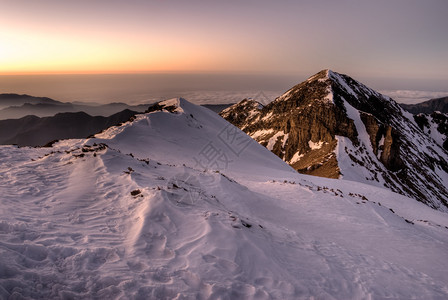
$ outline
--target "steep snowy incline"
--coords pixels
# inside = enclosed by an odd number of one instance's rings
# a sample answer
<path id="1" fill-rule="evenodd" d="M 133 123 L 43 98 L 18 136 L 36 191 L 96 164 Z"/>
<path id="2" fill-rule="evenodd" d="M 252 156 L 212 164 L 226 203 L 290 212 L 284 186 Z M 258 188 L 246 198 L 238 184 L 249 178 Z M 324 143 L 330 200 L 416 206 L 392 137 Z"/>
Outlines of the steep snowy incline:
<path id="1" fill-rule="evenodd" d="M 365 184 L 300 175 L 269 151 L 215 115 L 182 99 L 161 103 L 150 112 L 118 127 L 111 128 L 91 139 L 60 141 L 51 148 L 32 148 L 0 147 L 0 298 L 86 299 L 90 298 L 133 299 L 444 299 L 448 297 L 448 216 L 403 196 Z"/>
<path id="2" fill-rule="evenodd" d="M 140 115 L 132 122 L 120 127 L 113 127 L 96 136 L 96 143 L 106 143 L 113 148 L 142 159 L 149 157 L 164 163 L 185 165 L 201 170 L 226 170 L 232 172 L 244 173 L 250 176 L 257 174 L 266 174 L 278 171 L 289 173 L 294 171 L 280 159 L 261 146 L 240 130 L 206 108 L 194 105 L 181 98 L 175 101 L 170 100 L 160 103 L 158 109 L 149 114 Z M 178 106 L 182 107 L 180 112 Z"/>
<path id="3" fill-rule="evenodd" d="M 436 143 L 443 148 L 448 151 L 448 113 L 442 113 L 437 111 L 427 115 L 423 114 L 414 115 L 413 117 L 420 129 L 424 131 L 427 135 L 431 136 Z"/>

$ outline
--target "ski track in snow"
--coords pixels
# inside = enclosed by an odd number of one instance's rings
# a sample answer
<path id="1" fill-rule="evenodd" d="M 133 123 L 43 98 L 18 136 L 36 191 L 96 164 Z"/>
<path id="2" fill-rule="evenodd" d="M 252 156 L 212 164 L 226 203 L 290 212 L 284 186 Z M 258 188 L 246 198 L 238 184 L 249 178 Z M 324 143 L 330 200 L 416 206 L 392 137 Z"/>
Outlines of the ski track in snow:
<path id="1" fill-rule="evenodd" d="M 156 112 L 118 128 L 112 128 L 95 139 L 62 141 L 51 148 L 32 148 L 0 147 L 1 186 L 0 247 L 0 298 L 84 299 L 89 298 L 134 299 L 446 299 L 448 295 L 448 219 L 444 213 L 433 210 L 416 201 L 380 188 L 344 180 L 333 180 L 297 174 L 271 153 L 254 142 L 224 170 L 205 170 L 194 164 L 193 159 L 208 141 L 217 142 L 216 137 L 226 123 L 211 113 L 181 100 L 178 113 Z M 104 142 L 110 147 L 101 148 L 92 145 Z M 195 140 L 193 133 L 202 137 Z"/>

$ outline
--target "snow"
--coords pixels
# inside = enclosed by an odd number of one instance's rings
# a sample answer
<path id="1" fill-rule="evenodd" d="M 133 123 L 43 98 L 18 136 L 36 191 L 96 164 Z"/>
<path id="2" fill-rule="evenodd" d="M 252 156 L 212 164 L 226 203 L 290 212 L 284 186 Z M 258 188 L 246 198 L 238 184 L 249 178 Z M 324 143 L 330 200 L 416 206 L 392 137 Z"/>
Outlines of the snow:
<path id="1" fill-rule="evenodd" d="M 383 164 L 378 160 L 378 156 L 374 154 L 369 135 L 361 119 L 359 111 L 349 104 L 346 100 L 342 98 L 348 117 L 354 121 L 358 134 L 358 139 L 361 145 L 360 147 L 355 147 L 349 139 L 341 136 L 337 136 L 338 144 L 337 148 L 335 152 L 337 156 L 338 164 L 342 174 L 341 178 L 371 184 L 380 187 L 384 186 L 385 182 L 380 171 L 385 171 Z M 350 158 L 350 155 L 363 163 L 363 165 L 359 165 Z M 384 137 L 381 138 L 380 144 L 384 142 Z M 365 153 L 365 155 L 361 155 L 360 151 Z"/>
<path id="2" fill-rule="evenodd" d="M 439 133 L 435 124 L 434 125 L 431 119 L 431 116 L 427 116 L 429 119 L 431 126 L 431 133 L 425 130 L 425 133 L 429 135 L 430 139 L 428 139 L 424 136 L 414 135 L 412 132 L 420 130 L 414 119 L 412 114 L 400 108 L 401 111 L 404 117 L 410 121 L 412 121 L 408 123 L 414 128 L 409 128 L 409 126 L 402 122 L 400 124 L 405 132 L 410 136 L 411 136 L 415 146 L 419 151 L 432 153 L 444 158 L 447 159 L 448 157 L 442 146 L 443 142 L 444 136 Z M 427 171 L 432 172 L 432 169 Z M 413 153 L 416 153 L 414 149 Z M 448 176 L 448 174 L 445 175 Z"/>
<path id="3" fill-rule="evenodd" d="M 134 124 L 131 122 L 127 122 L 121 126 L 117 126 L 111 127 L 105 130 L 98 134 L 96 134 L 96 137 L 105 139 L 109 139 L 120 134 L 122 132 L 128 129 L 128 127 L 132 126 Z M 150 121 L 147 117 L 146 115 L 136 115 L 136 122 L 142 122 L 142 121 L 147 123 L 147 126 L 150 126 Z"/>
<path id="4" fill-rule="evenodd" d="M 331 86 L 329 85 L 327 89 L 328 94 L 327 94 L 324 98 L 325 101 L 330 103 L 334 103 L 333 96 L 333 92 Z"/>
<path id="5" fill-rule="evenodd" d="M 273 148 L 277 142 L 278 138 L 281 137 L 282 139 L 282 143 L 285 143 L 283 142 L 285 134 L 283 131 L 280 131 L 276 133 L 268 140 L 268 143 L 266 147 L 269 151 L 272 151 Z"/>
<path id="6" fill-rule="evenodd" d="M 341 174 L 340 180 L 341 179 L 371 184 L 379 187 L 383 187 L 382 182 L 380 183 L 373 181 L 371 172 L 366 168 L 354 162 L 353 161 L 348 154 L 350 154 L 360 161 L 363 161 L 363 158 L 357 154 L 357 149 L 350 140 L 349 138 L 342 136 L 336 136 L 337 141 L 338 143 L 335 152 Z"/>
<path id="7" fill-rule="evenodd" d="M 382 135 L 380 141 L 378 143 L 378 153 L 377 157 L 380 158 L 383 150 L 381 150 L 384 145 L 385 138 L 384 135 Z"/>
<path id="8" fill-rule="evenodd" d="M 305 154 L 300 154 L 300 151 L 297 151 L 293 156 L 289 162 L 287 163 L 292 164 L 293 164 L 299 161 L 304 155 Z"/>
<path id="9" fill-rule="evenodd" d="M 268 150 L 212 112 L 177 98 L 178 106 L 184 113 L 154 112 L 139 116 L 132 122 L 108 130 L 92 139 L 60 141 L 51 148 L 19 148 L 11 146 L 0 146 L 0 299 L 21 298 L 69 299 L 73 298 L 132 299 L 442 299 L 448 298 L 448 215 L 430 208 L 414 200 L 374 186 L 346 180 L 334 180 L 298 174 Z M 211 153 L 210 146 L 229 159 L 227 166 L 204 165 L 203 156 Z M 350 141 L 338 138 L 338 150 Z"/>
<path id="10" fill-rule="evenodd" d="M 324 143 L 323 141 L 316 142 L 316 143 L 311 141 L 311 139 L 308 143 L 309 146 L 311 150 L 316 150 L 321 149 Z"/>
<path id="11" fill-rule="evenodd" d="M 273 133 L 274 131 L 273 129 L 270 129 L 266 130 L 259 130 L 249 135 L 254 139 L 257 140 L 260 136 L 261 138 L 265 136 Z"/>
<path id="12" fill-rule="evenodd" d="M 180 113 L 182 113 L 184 112 L 180 105 L 180 98 L 173 98 L 175 99 L 171 99 L 159 102 L 160 105 L 169 107 L 170 106 L 174 106 L 177 108 L 173 111 Z"/>
<path id="13" fill-rule="evenodd" d="M 404 117 L 413 124 L 417 127 L 418 127 L 417 123 L 415 122 L 414 115 L 407 111 L 403 109 L 401 109 L 401 112 Z"/>
<path id="14" fill-rule="evenodd" d="M 352 106 L 344 99 L 343 98 L 344 107 L 346 108 L 347 114 L 348 117 L 353 120 L 355 125 L 358 132 L 358 138 L 367 148 L 370 152 L 372 155 L 373 151 L 372 146 L 370 140 L 369 134 L 368 134 L 364 124 L 361 119 L 360 114 L 360 112 Z"/>
<path id="15" fill-rule="evenodd" d="M 430 126 L 427 130 L 425 127 L 425 133 L 429 134 L 429 135 L 436 143 L 442 147 L 443 147 L 443 144 L 446 139 L 446 136 L 438 131 L 438 125 L 433 119 L 431 115 L 427 116 Z"/>
<path id="16" fill-rule="evenodd" d="M 330 77 L 337 81 L 338 84 L 344 88 L 346 92 L 354 96 L 354 97 L 358 97 L 356 93 L 353 90 L 345 81 L 340 75 L 334 72 L 330 71 L 329 72 L 329 77 Z"/>
<path id="17" fill-rule="evenodd" d="M 445 173 L 438 165 L 435 169 L 435 171 L 438 176 L 438 178 L 440 178 L 442 182 L 442 183 L 444 186 L 448 186 L 448 178 L 447 173 Z"/>
<path id="18" fill-rule="evenodd" d="M 283 138 L 281 139 L 283 139 L 282 144 L 282 148 L 284 149 L 288 140 L 289 136 L 289 132 L 288 134 L 285 134 Z"/>

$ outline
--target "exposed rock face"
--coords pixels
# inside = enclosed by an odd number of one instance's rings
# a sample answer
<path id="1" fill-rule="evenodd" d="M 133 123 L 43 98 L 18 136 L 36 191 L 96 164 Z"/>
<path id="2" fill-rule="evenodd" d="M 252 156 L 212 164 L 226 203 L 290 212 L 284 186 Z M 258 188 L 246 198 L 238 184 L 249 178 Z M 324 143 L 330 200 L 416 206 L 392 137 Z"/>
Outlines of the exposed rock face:
<path id="1" fill-rule="evenodd" d="M 391 171 L 398 171 L 404 167 L 400 157 L 400 135 L 390 126 L 382 123 L 370 114 L 360 112 L 361 119 L 368 133 L 373 152 L 384 166 Z"/>
<path id="2" fill-rule="evenodd" d="M 246 99 L 232 106 L 232 113 L 227 115 L 226 119 L 233 124 L 238 127 L 240 127 L 258 115 L 263 106 L 262 104 L 257 102 L 253 100 Z M 224 115 L 228 108 L 221 112 Z"/>
<path id="3" fill-rule="evenodd" d="M 317 75 L 315 84 L 302 83 L 292 88 L 281 97 L 264 107 L 254 100 L 243 100 L 238 104 L 225 110 L 220 114 L 228 121 L 241 128 L 259 142 L 302 173 L 334 178 L 339 178 L 339 172 L 335 158 L 334 150 L 336 145 L 335 135 L 348 136 L 355 144 L 357 133 L 353 121 L 348 118 L 343 106 L 336 106 L 328 98 L 328 84 L 323 80 L 317 80 L 326 76 L 326 70 Z M 296 159 L 302 154 L 300 161 Z"/>
<path id="4" fill-rule="evenodd" d="M 448 201 L 448 154 L 419 128 L 410 114 L 405 112 L 395 101 L 365 86 L 346 75 L 336 73 L 329 70 L 324 70 L 295 86 L 274 101 L 264 106 L 254 100 L 244 100 L 221 112 L 221 116 L 240 128 L 260 143 L 276 154 L 300 173 L 332 178 L 342 178 L 387 187 L 395 191 L 415 198 L 435 208 L 446 210 Z"/>

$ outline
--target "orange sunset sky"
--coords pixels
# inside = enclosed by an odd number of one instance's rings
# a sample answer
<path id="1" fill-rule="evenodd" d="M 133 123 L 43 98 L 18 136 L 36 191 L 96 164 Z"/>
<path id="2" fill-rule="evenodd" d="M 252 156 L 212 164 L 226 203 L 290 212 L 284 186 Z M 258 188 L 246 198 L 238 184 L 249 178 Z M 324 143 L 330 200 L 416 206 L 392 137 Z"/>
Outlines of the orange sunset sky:
<path id="1" fill-rule="evenodd" d="M 446 37 L 448 2 L 444 0 L 389 0 L 367 1 L 341 0 L 291 1 L 245 0 L 184 1 L 102 0 L 91 1 L 21 0 L 0 0 L 2 15 L 0 19 L 0 74 L 93 73 L 188 72 L 218 73 L 311 74 L 325 68 L 330 68 L 359 76 L 371 76 L 392 78 L 427 78 L 448 79 L 448 41 Z"/>

